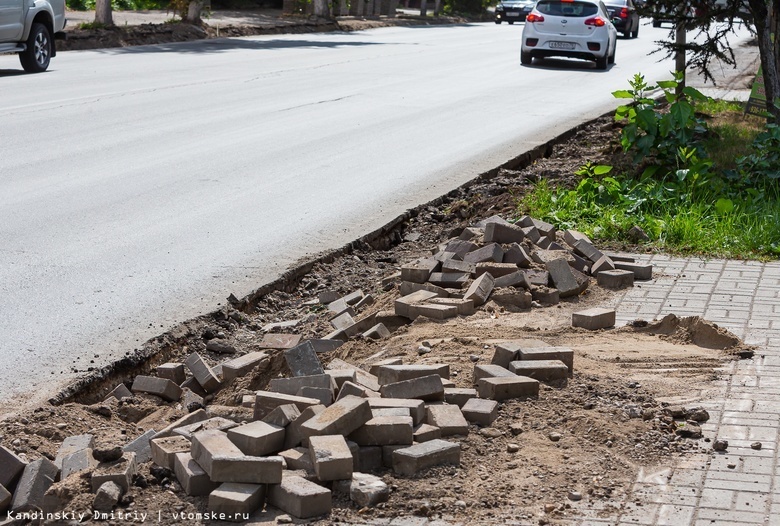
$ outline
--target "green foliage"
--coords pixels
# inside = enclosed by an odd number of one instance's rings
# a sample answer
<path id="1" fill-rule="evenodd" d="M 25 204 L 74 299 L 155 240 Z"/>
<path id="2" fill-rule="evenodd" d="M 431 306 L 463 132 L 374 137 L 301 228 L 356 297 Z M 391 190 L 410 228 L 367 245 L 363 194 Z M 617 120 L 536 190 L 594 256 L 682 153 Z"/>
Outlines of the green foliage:
<path id="1" fill-rule="evenodd" d="M 614 97 L 631 99 L 631 103 L 618 108 L 615 119 L 627 121 L 620 138 L 624 150 L 643 162 L 641 173 L 614 175 L 612 167 L 588 162 L 575 173 L 582 178 L 575 188 L 553 188 L 544 180 L 519 202 L 520 211 L 553 223 L 562 228 L 575 228 L 598 240 L 630 241 L 626 234 L 636 224 L 649 236 L 651 245 L 670 251 L 732 257 L 780 257 L 780 152 L 780 126 L 770 124 L 751 142 L 747 155 L 736 157 L 733 169 L 723 170 L 710 159 L 708 152 L 720 150 L 726 142 L 740 151 L 755 133 L 745 129 L 748 125 L 720 129 L 718 134 L 710 134 L 702 115 L 704 111 L 716 114 L 734 110 L 729 105 L 712 101 L 694 90 L 684 89 L 680 98 L 673 93 L 679 81 L 658 82 L 657 87 L 648 85 L 641 75 L 634 75 L 630 89 L 613 92 Z M 659 104 L 648 95 L 658 87 L 669 105 L 668 113 L 659 111 Z"/>
<path id="2" fill-rule="evenodd" d="M 485 13 L 488 7 L 495 4 L 495 0 L 444 0 L 442 8 L 442 12 L 447 15 L 481 15 Z"/>
<path id="3" fill-rule="evenodd" d="M 168 0 L 112 0 L 112 10 L 139 10 L 164 9 L 168 8 Z M 95 10 L 95 0 L 66 0 L 67 7 L 72 10 L 80 11 Z"/>
<path id="4" fill-rule="evenodd" d="M 655 86 L 647 83 L 641 74 L 636 74 L 629 82 L 632 89 L 613 92 L 613 97 L 633 100 L 630 104 L 620 106 L 616 111 L 615 120 L 628 122 L 623 129 L 620 141 L 624 151 L 633 151 L 635 162 L 649 158 L 653 158 L 658 167 L 674 167 L 673 161 L 679 160 L 678 153 L 681 147 L 699 149 L 701 136 L 707 131 L 703 119 L 697 116 L 693 105 L 694 101 L 705 101 L 709 99 L 694 88 L 684 87 L 679 98 L 675 92 L 682 80 L 679 76 L 675 80 L 658 82 Z M 667 112 L 661 112 L 659 108 L 660 104 L 656 99 L 649 97 L 648 93 L 660 88 L 670 108 Z"/>

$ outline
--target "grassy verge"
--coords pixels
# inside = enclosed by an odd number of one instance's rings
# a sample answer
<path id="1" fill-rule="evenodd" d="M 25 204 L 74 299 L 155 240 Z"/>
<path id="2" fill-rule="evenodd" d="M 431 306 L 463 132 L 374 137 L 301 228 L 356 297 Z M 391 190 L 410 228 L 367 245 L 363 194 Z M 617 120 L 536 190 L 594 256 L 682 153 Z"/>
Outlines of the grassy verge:
<path id="1" fill-rule="evenodd" d="M 745 259 L 772 259 L 780 256 L 780 129 L 765 126 L 764 121 L 743 115 L 741 104 L 710 100 L 691 92 L 691 100 L 679 102 L 670 96 L 671 108 L 662 110 L 637 88 L 635 77 L 634 90 L 624 92 L 623 98 L 633 98 L 635 103 L 618 111 L 618 119 L 627 121 L 620 138 L 625 151 L 636 163 L 636 173 L 612 173 L 612 167 L 587 164 L 578 171 L 579 182 L 575 188 L 555 187 L 543 179 L 518 202 L 519 211 L 553 223 L 560 227 L 579 230 L 595 240 L 632 243 L 637 240 L 629 233 L 634 226 L 640 227 L 649 238 L 642 242 L 653 248 L 673 253 Z M 667 96 L 674 85 L 669 82 Z"/>

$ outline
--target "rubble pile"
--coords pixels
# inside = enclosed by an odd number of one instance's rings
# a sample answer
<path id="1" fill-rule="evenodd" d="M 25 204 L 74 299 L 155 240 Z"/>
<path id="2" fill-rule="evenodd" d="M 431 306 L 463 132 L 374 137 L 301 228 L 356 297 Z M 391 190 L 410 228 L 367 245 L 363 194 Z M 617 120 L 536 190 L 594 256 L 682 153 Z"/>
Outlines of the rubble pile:
<path id="1" fill-rule="evenodd" d="M 400 271 L 382 281 L 383 290 L 400 290 L 392 311 L 378 311 L 360 317 L 356 314 L 374 304 L 374 298 L 360 291 L 341 297 L 326 292 L 319 295 L 334 331 L 320 339 L 301 339 L 300 335 L 268 332 L 259 345 L 264 349 L 244 354 L 221 338 L 207 338 L 206 350 L 218 356 L 239 354 L 211 367 L 198 352 L 191 352 L 182 363 L 167 363 L 156 367 L 156 375 L 137 375 L 131 385 L 119 384 L 106 397 L 120 401 L 139 396 L 186 408 L 188 413 L 161 430 L 148 430 L 123 447 L 98 448 L 94 434 L 66 437 L 53 460 L 45 457 L 29 463 L 0 445 L 0 511 L 12 516 L 31 512 L 54 513 L 66 507 L 68 496 L 56 490 L 55 483 L 73 477 L 88 477 L 93 511 L 112 512 L 136 481 L 140 464 L 153 463 L 155 477 L 177 481 L 186 495 L 207 499 L 208 518 L 241 521 L 268 504 L 302 520 L 330 513 L 334 493 L 350 498 L 358 507 L 374 506 L 390 498 L 391 488 L 376 474 L 388 469 L 401 476 L 413 476 L 436 465 L 460 465 L 461 447 L 458 437 L 468 436 L 471 425 L 488 427 L 497 419 L 500 401 L 539 397 L 540 381 L 553 386 L 565 384 L 574 373 L 574 352 L 571 348 L 554 347 L 539 339 L 520 339 L 496 344 L 490 365 L 474 361 L 472 388 L 459 388 L 450 379 L 450 364 L 409 365 L 396 358 L 374 361 L 361 368 L 339 359 L 320 360 L 351 338 L 381 339 L 421 316 L 437 320 L 472 314 L 489 301 L 519 309 L 549 305 L 585 292 L 593 275 L 601 286 L 615 288 L 633 285 L 633 279 L 650 279 L 652 268 L 599 252 L 583 234 L 573 231 L 557 232 L 553 226 L 526 216 L 514 224 L 493 216 L 436 248 L 432 256 L 401 266 Z M 271 379 L 266 389 L 244 396 L 240 408 L 209 404 L 216 392 L 237 379 L 269 369 L 273 355 L 282 354 L 290 376 Z M 607 309 L 591 309 L 574 313 L 571 325 L 594 330 L 615 325 L 615 312 Z M 264 327 L 268 331 L 285 329 L 285 323 Z"/>

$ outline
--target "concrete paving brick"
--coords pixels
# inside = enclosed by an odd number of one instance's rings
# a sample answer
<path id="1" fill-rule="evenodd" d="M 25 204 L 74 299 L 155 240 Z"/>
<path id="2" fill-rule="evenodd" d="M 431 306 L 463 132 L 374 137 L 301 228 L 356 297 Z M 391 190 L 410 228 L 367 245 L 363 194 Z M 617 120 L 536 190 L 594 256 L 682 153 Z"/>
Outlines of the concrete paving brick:
<path id="1" fill-rule="evenodd" d="M 279 454 L 285 461 L 287 465 L 287 469 L 292 470 L 305 471 L 307 475 L 312 477 L 316 476 L 310 454 L 309 448 L 300 447 L 296 447 L 279 452 Z"/>
<path id="2" fill-rule="evenodd" d="M 475 279 L 465 292 L 463 298 L 467 300 L 472 300 L 475 306 L 480 306 L 487 302 L 494 287 L 494 279 L 488 272 Z"/>
<path id="3" fill-rule="evenodd" d="M 592 308 L 578 312 L 572 313 L 572 327 L 579 327 L 591 330 L 597 330 L 615 326 L 615 310 L 603 308 Z"/>
<path id="4" fill-rule="evenodd" d="M 468 435 L 469 430 L 468 423 L 461 410 L 457 405 L 442 404 L 440 405 L 430 405 L 426 407 L 426 423 L 439 428 L 442 437 L 461 435 Z"/>
<path id="5" fill-rule="evenodd" d="M 475 269 L 475 277 L 479 277 L 487 272 L 495 279 L 518 273 L 518 265 L 514 263 L 505 263 L 484 262 L 480 263 L 477 263 Z M 523 278 L 524 274 L 522 274 Z"/>
<path id="6" fill-rule="evenodd" d="M 321 435 L 309 437 L 309 453 L 317 478 L 321 481 L 343 480 L 351 478 L 353 472 L 354 462 L 353 455 L 343 435 Z"/>
<path id="7" fill-rule="evenodd" d="M 285 436 L 284 449 L 290 449 L 300 445 L 304 437 L 301 427 L 307 421 L 326 409 L 325 405 L 316 405 L 305 408 L 296 419 L 287 426 Z"/>
<path id="8" fill-rule="evenodd" d="M 185 367 L 183 363 L 170 363 L 162 364 L 156 367 L 156 377 L 162 378 L 170 380 L 177 385 L 182 384 L 186 379 Z"/>
<path id="9" fill-rule="evenodd" d="M 499 365 L 488 364 L 481 365 L 475 363 L 473 375 L 473 383 L 476 385 L 482 378 L 503 377 L 516 377 L 516 375 L 507 369 Z"/>
<path id="10" fill-rule="evenodd" d="M 550 346 L 546 342 L 535 339 L 521 339 L 496 344 L 493 356 L 491 362 L 492 365 L 498 365 L 506 369 L 509 367 L 509 363 L 516 360 L 518 350 L 522 348 L 545 347 Z"/>
<path id="11" fill-rule="evenodd" d="M 530 292 L 513 288 L 494 288 L 490 298 L 493 301 L 499 305 L 504 306 L 509 306 L 524 309 L 532 308 L 532 295 Z"/>
<path id="12" fill-rule="evenodd" d="M 498 277 L 494 279 L 494 289 L 507 288 L 513 288 L 530 290 L 531 286 L 530 282 L 527 280 L 525 272 L 520 270 L 515 270 L 514 272 Z"/>
<path id="13" fill-rule="evenodd" d="M 123 447 L 123 451 L 135 453 L 136 457 L 136 462 L 139 464 L 143 464 L 152 460 L 151 447 L 151 439 L 156 435 L 156 431 L 154 429 L 150 429 Z"/>
<path id="14" fill-rule="evenodd" d="M 337 387 L 334 379 L 329 375 L 323 373 L 314 375 L 300 376 L 285 378 L 275 378 L 270 380 L 269 385 L 269 391 L 291 395 L 295 395 L 303 387 L 316 387 L 330 389 L 333 394 Z"/>
<path id="15" fill-rule="evenodd" d="M 525 237 L 522 227 L 512 224 L 507 224 L 495 222 L 491 222 L 486 225 L 484 231 L 484 243 L 495 243 L 502 244 L 517 243 L 521 242 Z"/>
<path id="16" fill-rule="evenodd" d="M 313 398 L 303 397 L 267 391 L 257 391 L 254 409 L 254 420 L 261 420 L 278 406 L 292 404 L 296 406 L 301 412 L 308 407 L 317 405 L 321 405 L 319 400 Z"/>
<path id="17" fill-rule="evenodd" d="M 575 253 L 589 260 L 593 263 L 595 263 L 605 255 L 600 251 L 591 243 L 583 238 L 575 240 L 571 245 Z"/>
<path id="18" fill-rule="evenodd" d="M 430 278 L 431 274 L 437 271 L 442 263 L 434 259 L 423 259 L 409 264 L 403 265 L 401 268 L 401 280 L 414 283 L 425 283 Z"/>
<path id="19" fill-rule="evenodd" d="M 465 273 L 470 275 L 474 274 L 476 270 L 476 266 L 475 264 L 462 261 L 455 259 L 448 259 L 444 261 L 443 260 L 441 270 L 445 273 L 451 272 L 458 273 Z"/>
<path id="20" fill-rule="evenodd" d="M 546 267 L 550 275 L 550 277 L 555 287 L 559 292 L 559 297 L 564 298 L 574 296 L 580 293 L 580 285 L 577 281 L 572 271 L 571 267 L 565 259 L 561 258 L 546 262 Z"/>
<path id="21" fill-rule="evenodd" d="M 336 385 L 336 389 L 341 389 L 344 383 L 348 381 L 356 383 L 356 374 L 354 370 L 340 369 L 327 369 L 325 373 L 332 378 Z"/>
<path id="22" fill-rule="evenodd" d="M 191 448 L 190 440 L 179 435 L 151 440 L 151 446 L 152 460 L 159 466 L 174 470 L 175 454 L 182 453 L 189 453 Z"/>
<path id="23" fill-rule="evenodd" d="M 471 278 L 471 272 L 458 272 L 450 271 L 448 272 L 435 272 L 430 275 L 428 282 L 431 284 L 439 287 L 455 289 L 461 289 L 467 286 Z"/>
<path id="24" fill-rule="evenodd" d="M 531 266 L 532 260 L 530 256 L 524 247 L 516 243 L 513 243 L 505 250 L 503 258 L 503 263 L 510 263 L 522 268 L 528 268 Z"/>
<path id="25" fill-rule="evenodd" d="M 466 388 L 444 388 L 444 399 L 446 403 L 456 405 L 461 408 L 470 400 L 477 397 L 477 393 L 476 389 Z"/>
<path id="26" fill-rule="evenodd" d="M 256 457 L 244 455 L 242 451 L 230 440 L 224 432 L 216 430 L 209 430 L 195 433 L 192 439 L 192 457 L 203 469 L 213 482 L 236 482 L 260 484 L 277 484 L 281 481 L 283 466 L 283 461 L 281 457 Z"/>
<path id="27" fill-rule="evenodd" d="M 92 509 L 101 512 L 110 513 L 119 502 L 123 494 L 123 490 L 115 483 L 110 481 L 101 485 L 96 494 L 93 501 Z"/>
<path id="28" fill-rule="evenodd" d="M 412 475 L 422 470 L 435 466 L 448 464 L 460 466 L 460 444 L 439 439 L 435 439 L 430 441 L 404 448 L 395 449 L 392 453 L 392 465 L 395 472 L 402 475 Z"/>
<path id="29" fill-rule="evenodd" d="M 418 290 L 395 300 L 394 307 L 396 315 L 411 319 L 413 319 L 413 313 L 411 307 L 415 305 L 421 304 L 428 300 L 439 296 L 436 292 L 432 292 L 425 290 Z"/>
<path id="30" fill-rule="evenodd" d="M 189 452 L 182 452 L 174 455 L 174 466 L 173 470 L 178 481 L 185 493 L 190 496 L 203 496 L 207 495 L 217 487 L 220 483 L 211 482 L 207 474 L 194 460 Z"/>
<path id="31" fill-rule="evenodd" d="M 352 382 L 345 382 L 340 390 L 336 399 L 338 401 L 348 396 L 356 396 L 365 398 L 374 397 L 378 397 L 380 396 L 378 392 L 372 391 L 362 386 Z"/>
<path id="32" fill-rule="evenodd" d="M 379 416 L 374 417 L 350 434 L 349 438 L 360 446 L 405 445 L 411 445 L 413 441 L 413 420 L 411 416 Z"/>
<path id="33" fill-rule="evenodd" d="M 314 344 L 310 341 L 305 341 L 292 348 L 283 351 L 284 358 L 293 376 L 307 376 L 323 374 L 324 370 L 319 360 Z"/>
<path id="34" fill-rule="evenodd" d="M 266 496 L 266 486 L 259 484 L 233 483 L 223 483 L 210 494 L 208 500 L 208 510 L 213 514 L 218 514 L 218 519 L 237 522 L 244 522 L 248 520 L 251 513 L 263 507 Z"/>
<path id="35" fill-rule="evenodd" d="M 435 304 L 425 303 L 410 306 L 409 311 L 410 319 L 414 320 L 421 316 L 427 318 L 435 320 L 444 320 L 456 317 L 458 314 L 458 306 Z"/>
<path id="36" fill-rule="evenodd" d="M 363 333 L 362 336 L 364 339 L 371 340 L 379 340 L 389 338 L 391 334 L 390 330 L 382 323 L 378 323 Z"/>
<path id="37" fill-rule="evenodd" d="M 510 363 L 509 370 L 517 375 L 536 379 L 542 382 L 559 382 L 559 381 L 568 379 L 570 368 L 560 360 L 525 360 L 521 361 L 514 361 Z"/>
<path id="38" fill-rule="evenodd" d="M 131 486 L 133 478 L 138 472 L 135 454 L 131 452 L 125 452 L 119 460 L 112 462 L 100 463 L 93 471 L 91 477 L 91 483 L 92 491 L 96 492 L 101 485 L 110 481 L 115 483 L 122 488 L 123 492 L 127 492 Z"/>
<path id="39" fill-rule="evenodd" d="M 62 462 L 65 457 L 86 449 L 92 450 L 94 447 L 94 435 L 90 434 L 84 434 L 80 435 L 76 435 L 65 438 L 59 448 L 56 456 L 54 462 L 57 467 L 61 469 L 62 467 Z"/>
<path id="40" fill-rule="evenodd" d="M 284 476 L 280 484 L 268 487 L 268 503 L 297 518 L 306 519 L 330 513 L 332 506 L 332 498 L 330 490 L 296 475 Z"/>
<path id="41" fill-rule="evenodd" d="M 261 421 L 255 421 L 232 428 L 227 431 L 227 436 L 245 455 L 254 456 L 263 456 L 277 453 L 283 449 L 285 437 L 285 431 L 284 427 L 278 426 Z"/>
<path id="42" fill-rule="evenodd" d="M 598 285 L 605 288 L 616 289 L 620 289 L 633 287 L 634 283 L 634 276 L 633 272 L 625 270 L 606 270 L 598 273 L 597 278 Z"/>
<path id="43" fill-rule="evenodd" d="M 478 245 L 466 240 L 454 239 L 448 242 L 445 248 L 445 252 L 451 252 L 457 254 L 458 257 L 462 259 L 466 254 L 475 250 L 479 248 Z"/>
<path id="44" fill-rule="evenodd" d="M 6 512 L 10 507 L 12 500 L 12 495 L 9 490 L 4 487 L 5 486 L 0 485 L 0 513 Z"/>
<path id="45" fill-rule="evenodd" d="M 199 384 L 195 377 L 188 377 L 180 386 L 184 392 L 189 391 L 201 397 L 206 397 L 208 394 L 204 388 Z"/>
<path id="46" fill-rule="evenodd" d="M 367 400 L 371 410 L 386 408 L 401 408 L 408 409 L 413 420 L 414 425 L 419 425 L 425 417 L 425 405 L 423 400 L 403 398 L 368 398 Z"/>
<path id="47" fill-rule="evenodd" d="M 353 396 L 347 396 L 317 414 L 302 424 L 300 428 L 303 438 L 326 435 L 348 435 L 370 420 L 373 416 L 367 399 Z"/>
<path id="48" fill-rule="evenodd" d="M 360 507 L 372 507 L 389 499 L 390 493 L 390 487 L 386 484 L 378 477 L 365 473 L 355 472 L 350 480 L 349 489 L 349 496 L 352 501 Z"/>
<path id="49" fill-rule="evenodd" d="M 357 471 L 367 473 L 380 470 L 383 466 L 382 447 L 376 446 L 361 446 L 358 451 L 357 460 Z"/>
<path id="50" fill-rule="evenodd" d="M 118 400 L 125 398 L 132 397 L 132 393 L 123 383 L 119 383 L 103 400 L 107 400 L 112 397 Z"/>
<path id="51" fill-rule="evenodd" d="M 478 391 L 480 398 L 484 398 L 499 401 L 507 399 L 518 398 L 534 397 L 538 396 L 539 388 L 539 382 L 533 379 L 515 375 L 514 377 L 501 377 L 483 378 L 478 381 Z"/>
<path id="52" fill-rule="evenodd" d="M 428 424 L 423 423 L 419 425 L 414 428 L 413 438 L 415 443 L 421 443 L 426 442 L 431 440 L 440 439 L 442 436 L 441 429 L 435 426 Z"/>
<path id="53" fill-rule="evenodd" d="M 400 364 L 396 365 L 383 365 L 376 368 L 376 375 L 380 386 L 383 385 L 418 378 L 435 374 L 439 376 L 443 379 L 449 379 L 450 375 L 450 368 L 449 364 L 415 365 L 405 365 Z"/>
<path id="54" fill-rule="evenodd" d="M 10 506 L 11 512 L 22 512 L 31 511 L 42 507 L 45 493 L 54 483 L 58 474 L 59 470 L 55 464 L 46 458 L 42 458 L 24 466 L 23 470 L 16 486 Z"/>
<path id="55" fill-rule="evenodd" d="M 342 370 L 344 369 L 354 371 L 356 376 L 356 382 L 361 385 L 373 391 L 379 391 L 379 384 L 377 378 L 372 374 L 339 359 L 332 359 L 328 366 L 328 370 Z"/>
<path id="56" fill-rule="evenodd" d="M 334 400 L 334 390 L 329 388 L 322 388 L 318 387 L 304 386 L 299 389 L 296 394 L 298 396 L 316 399 L 321 404 L 327 406 L 331 405 Z"/>
<path id="57" fill-rule="evenodd" d="M 221 383 L 220 381 L 211 369 L 202 359 L 198 353 L 191 353 L 185 360 L 185 364 L 192 374 L 199 385 L 208 393 L 212 393 L 219 389 Z"/>
<path id="58" fill-rule="evenodd" d="M 221 417 L 213 417 L 207 419 L 180 427 L 173 430 L 172 436 L 180 436 L 190 440 L 195 432 L 207 430 L 216 430 L 225 431 L 238 425 L 235 421 Z"/>
<path id="59" fill-rule="evenodd" d="M 82 471 L 92 469 L 98 465 L 98 461 L 93 456 L 93 450 L 90 448 L 86 448 L 71 453 L 61 458 L 60 479 L 63 480 L 73 474 Z"/>
<path id="60" fill-rule="evenodd" d="M 434 294 L 438 297 L 448 297 L 449 295 L 446 289 L 426 282 L 422 284 L 407 282 L 403 281 L 399 286 L 400 299 L 421 291 Z M 396 308 L 399 304 L 395 303 L 393 312 L 398 316 L 404 316 L 399 314 Z M 400 308 L 404 308 L 402 304 Z"/>
<path id="61" fill-rule="evenodd" d="M 487 400 L 476 398 L 472 398 L 461 409 L 463 416 L 468 422 L 477 424 L 483 427 L 488 427 L 495 421 L 498 416 L 498 403 L 493 400 Z"/>
<path id="62" fill-rule="evenodd" d="M 277 406 L 260 421 L 279 427 L 284 428 L 300 416 L 301 412 L 295 404 L 284 404 L 286 405 Z"/>
<path id="63" fill-rule="evenodd" d="M 652 265 L 640 264 L 616 261 L 614 263 L 615 269 L 631 271 L 634 275 L 634 280 L 644 281 L 651 280 L 653 268 Z"/>
<path id="64" fill-rule="evenodd" d="M 345 330 L 355 324 L 355 320 L 353 317 L 352 313 L 347 311 L 340 314 L 330 320 L 331 325 L 338 330 Z"/>
<path id="65" fill-rule="evenodd" d="M 135 377 L 131 390 L 133 393 L 144 393 L 158 396 L 164 400 L 170 402 L 179 401 L 183 390 L 176 384 L 169 379 L 140 375 Z"/>
<path id="66" fill-rule="evenodd" d="M 373 362 L 369 366 L 369 372 L 373 375 L 378 376 L 379 369 L 384 366 L 390 366 L 403 365 L 403 359 L 399 357 L 395 357 L 393 358 L 389 358 Z"/>
<path id="67" fill-rule="evenodd" d="M 247 375 L 262 362 L 268 358 L 268 354 L 260 350 L 255 352 L 251 352 L 223 363 L 222 368 L 223 373 L 222 377 L 225 382 Z"/>
<path id="68" fill-rule="evenodd" d="M 444 388 L 441 377 L 436 374 L 416 378 L 382 385 L 379 390 L 383 398 L 409 398 L 418 399 L 426 401 L 435 401 L 444 399 Z"/>
<path id="69" fill-rule="evenodd" d="M 153 438 L 160 438 L 173 435 L 174 430 L 188 425 L 208 419 L 208 413 L 203 409 L 199 409 L 182 417 L 175 421 L 165 428 L 154 435 Z"/>
<path id="70" fill-rule="evenodd" d="M 476 264 L 483 262 L 494 262 L 499 263 L 503 262 L 503 258 L 504 252 L 500 245 L 496 243 L 491 243 L 463 255 L 463 261 Z"/>
<path id="71" fill-rule="evenodd" d="M 606 271 L 615 270 L 615 264 L 609 256 L 604 256 L 594 262 L 590 269 L 591 275 L 598 276 L 602 272 Z"/>
<path id="72" fill-rule="evenodd" d="M 450 297 L 451 298 L 435 298 L 428 300 L 427 304 L 432 305 L 436 305 L 450 307 L 455 307 L 457 315 L 466 316 L 470 316 L 476 312 L 473 300 L 466 300 L 466 299 Z"/>

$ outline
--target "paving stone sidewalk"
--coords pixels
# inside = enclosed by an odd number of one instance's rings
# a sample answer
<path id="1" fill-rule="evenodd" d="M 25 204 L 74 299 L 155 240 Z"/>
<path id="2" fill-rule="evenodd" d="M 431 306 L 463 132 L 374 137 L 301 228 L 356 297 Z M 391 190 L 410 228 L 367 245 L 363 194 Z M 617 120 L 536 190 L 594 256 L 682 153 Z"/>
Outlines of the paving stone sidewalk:
<path id="1" fill-rule="evenodd" d="M 580 525 L 688 525 L 703 526 L 780 525 L 780 467 L 778 463 L 778 428 L 780 424 L 780 262 L 763 263 L 750 261 L 686 259 L 655 255 L 637 258 L 654 265 L 654 279 L 648 282 L 637 282 L 637 286 L 614 298 L 618 327 L 638 318 L 650 320 L 672 313 L 681 316 L 697 315 L 728 329 L 749 344 L 758 346 L 754 358 L 731 363 L 722 370 L 722 377 L 701 401 L 712 417 L 702 427 L 706 437 L 729 440 L 727 452 L 700 453 L 686 459 L 681 466 L 656 472 L 642 472 L 635 483 L 629 503 L 606 519 L 603 510 L 588 512 L 580 519 L 568 523 Z M 762 442 L 760 451 L 750 447 L 754 442 Z M 696 400 L 702 393 L 691 393 L 691 401 Z"/>

